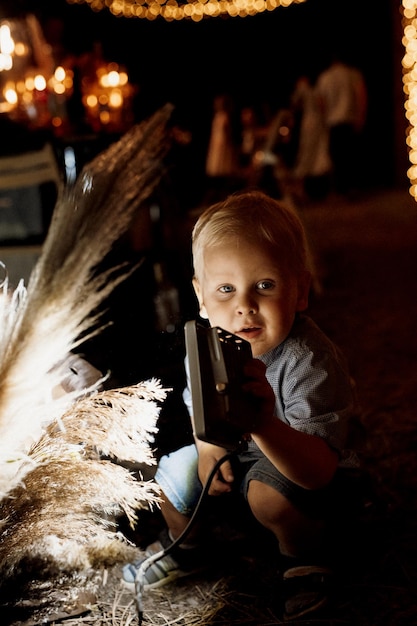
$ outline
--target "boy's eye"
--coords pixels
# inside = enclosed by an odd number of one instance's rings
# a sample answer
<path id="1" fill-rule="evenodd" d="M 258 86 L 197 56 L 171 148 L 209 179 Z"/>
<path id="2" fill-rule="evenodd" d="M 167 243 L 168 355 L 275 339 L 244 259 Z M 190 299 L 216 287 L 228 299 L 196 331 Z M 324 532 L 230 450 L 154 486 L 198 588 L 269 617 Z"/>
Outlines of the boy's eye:
<path id="1" fill-rule="evenodd" d="M 265 290 L 270 289 L 274 287 L 274 285 L 273 281 L 269 280 L 263 280 L 257 283 L 257 289 L 260 290 Z"/>
<path id="2" fill-rule="evenodd" d="M 234 289 L 232 285 L 222 285 L 219 289 L 220 292 L 223 293 L 231 293 Z"/>

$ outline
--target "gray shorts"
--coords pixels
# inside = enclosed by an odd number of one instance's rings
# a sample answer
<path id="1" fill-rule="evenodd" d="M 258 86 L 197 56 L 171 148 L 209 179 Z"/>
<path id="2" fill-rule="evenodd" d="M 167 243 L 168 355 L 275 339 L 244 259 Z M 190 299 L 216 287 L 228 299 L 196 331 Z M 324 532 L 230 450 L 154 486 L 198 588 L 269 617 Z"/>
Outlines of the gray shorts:
<path id="1" fill-rule="evenodd" d="M 249 482 L 253 480 L 257 480 L 274 488 L 305 514 L 314 518 L 320 518 L 343 505 L 347 505 L 347 485 L 349 485 L 349 493 L 352 489 L 352 481 L 347 475 L 345 470 L 339 470 L 330 485 L 323 489 L 317 490 L 307 490 L 294 483 L 279 472 L 276 468 L 262 453 L 257 447 L 250 445 L 248 450 L 236 455 L 231 461 L 234 469 L 236 487 L 246 499 Z M 203 488 L 197 474 L 198 460 L 198 455 L 195 445 L 191 444 L 173 452 L 161 458 L 155 476 L 155 480 L 162 489 L 165 495 L 177 510 L 184 515 L 189 516 L 193 513 L 201 494 Z"/>

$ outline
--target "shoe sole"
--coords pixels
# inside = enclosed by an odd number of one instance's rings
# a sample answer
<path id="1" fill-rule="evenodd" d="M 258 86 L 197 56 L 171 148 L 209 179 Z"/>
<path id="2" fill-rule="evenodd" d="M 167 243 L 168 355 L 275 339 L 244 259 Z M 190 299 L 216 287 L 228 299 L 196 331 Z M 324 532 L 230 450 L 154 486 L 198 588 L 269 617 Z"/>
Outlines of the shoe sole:
<path id="1" fill-rule="evenodd" d="M 328 604 L 328 598 L 322 598 L 315 603 L 310 605 L 303 610 L 291 614 L 285 613 L 282 618 L 284 622 L 292 621 L 297 620 L 306 616 L 311 615 L 317 612 Z"/>
<path id="2" fill-rule="evenodd" d="M 168 575 L 153 583 L 143 585 L 143 590 L 148 590 L 157 589 L 173 582 L 176 580 L 192 576 L 201 573 L 205 568 L 200 567 L 190 570 L 175 570 L 169 573 Z M 124 587 L 134 592 L 136 591 L 135 586 L 135 582 L 129 582 L 122 578 L 121 581 Z"/>

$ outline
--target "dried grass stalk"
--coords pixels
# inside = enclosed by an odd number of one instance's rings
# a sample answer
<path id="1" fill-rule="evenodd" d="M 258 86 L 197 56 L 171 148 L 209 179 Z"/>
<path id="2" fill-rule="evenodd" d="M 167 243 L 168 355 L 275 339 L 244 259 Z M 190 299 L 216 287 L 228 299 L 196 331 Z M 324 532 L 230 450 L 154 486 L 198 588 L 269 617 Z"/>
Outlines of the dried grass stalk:
<path id="1" fill-rule="evenodd" d="M 155 483 L 137 480 L 127 469 L 113 462 L 109 458 L 131 460 L 152 464 L 154 460 L 149 443 L 156 428 L 159 406 L 166 393 L 155 380 L 118 390 L 104 391 L 81 399 L 55 423 L 49 425 L 41 440 L 29 450 L 24 484 L 17 486 L 1 504 L 0 514 L 3 519 L 0 548 L 0 567 L 3 585 L 17 579 L 52 577 L 59 573 L 86 572 L 92 568 L 110 565 L 127 557 L 126 543 L 117 533 L 116 517 L 124 514 L 134 525 L 138 510 L 151 507 L 158 502 L 159 489 Z"/>
<path id="2" fill-rule="evenodd" d="M 60 381 L 64 372 L 55 366 L 89 334 L 98 332 L 98 307 L 117 284 L 125 278 L 127 270 L 120 268 L 101 273 L 97 271 L 98 264 L 111 249 L 112 245 L 129 226 L 137 209 L 154 189 L 164 171 L 163 159 L 170 145 L 167 126 L 172 106 L 166 105 L 148 120 L 132 128 L 123 138 L 97 157 L 84 168 L 73 187 L 61 190 L 41 256 L 31 276 L 27 290 L 21 282 L 12 294 L 8 293 L 7 280 L 0 296 L 0 499 L 16 487 L 29 449 L 40 437 L 46 425 L 59 418 L 74 400 L 74 396 L 64 396 L 57 400 L 52 397 L 52 390 Z"/>

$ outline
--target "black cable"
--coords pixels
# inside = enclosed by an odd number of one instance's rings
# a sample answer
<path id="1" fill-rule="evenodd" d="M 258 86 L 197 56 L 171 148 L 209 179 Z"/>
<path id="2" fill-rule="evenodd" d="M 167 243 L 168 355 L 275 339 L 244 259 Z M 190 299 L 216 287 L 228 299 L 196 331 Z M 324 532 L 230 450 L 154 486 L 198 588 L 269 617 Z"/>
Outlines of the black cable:
<path id="1" fill-rule="evenodd" d="M 143 606 L 143 599 L 144 579 L 146 571 L 151 565 L 171 552 L 176 547 L 181 544 L 189 533 L 197 517 L 203 501 L 208 493 L 211 484 L 220 466 L 227 460 L 233 457 L 234 453 L 227 453 L 220 459 L 215 464 L 204 486 L 192 515 L 184 531 L 168 546 L 162 550 L 150 556 L 142 562 L 135 576 L 135 600 L 137 609 L 139 626 L 142 626 L 144 613 Z"/>

